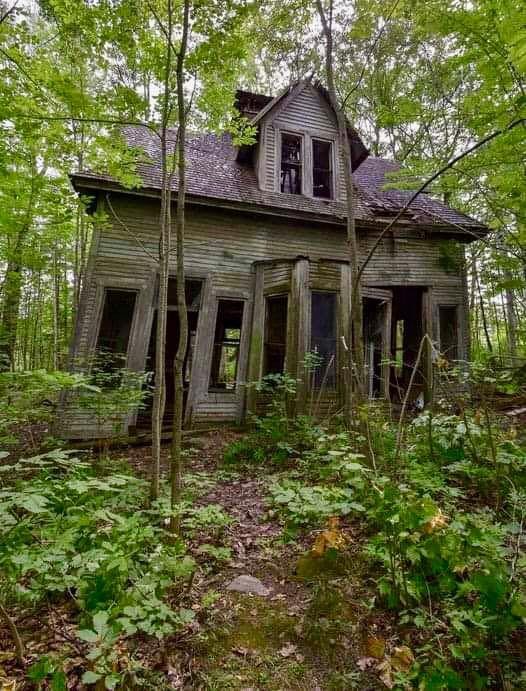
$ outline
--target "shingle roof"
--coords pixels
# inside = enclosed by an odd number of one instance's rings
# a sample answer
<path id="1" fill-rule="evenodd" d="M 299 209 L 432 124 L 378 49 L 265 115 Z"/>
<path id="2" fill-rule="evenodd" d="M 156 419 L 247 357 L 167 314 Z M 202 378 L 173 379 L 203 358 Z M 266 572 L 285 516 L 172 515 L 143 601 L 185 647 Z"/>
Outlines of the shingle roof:
<path id="1" fill-rule="evenodd" d="M 259 189 L 254 168 L 236 161 L 237 148 L 233 145 L 229 135 L 192 134 L 187 137 L 187 190 L 190 202 L 192 197 L 209 199 L 276 210 L 331 220 L 342 221 L 346 215 L 346 204 L 338 201 L 315 199 L 304 196 L 265 191 Z M 399 168 L 397 163 L 384 159 L 368 157 L 353 175 L 356 191 L 356 220 L 374 222 L 391 215 L 402 207 L 412 192 L 396 190 L 383 190 L 382 186 L 388 181 L 386 174 Z M 159 139 L 153 132 L 143 127 L 132 126 L 124 128 L 124 135 L 129 145 L 145 151 L 147 155 L 137 164 L 137 171 L 143 182 L 142 189 L 157 191 L 161 188 L 161 173 Z M 411 216 L 403 219 L 426 225 L 467 227 L 480 233 L 484 228 L 479 222 L 450 208 L 426 194 L 421 194 L 410 207 Z M 97 181 L 113 182 L 110 176 L 88 172 L 79 172 L 72 177 L 77 186 L 97 188 Z M 177 190 L 177 175 L 173 176 L 172 189 Z M 175 131 L 171 139 L 174 144 L 177 136 Z"/>

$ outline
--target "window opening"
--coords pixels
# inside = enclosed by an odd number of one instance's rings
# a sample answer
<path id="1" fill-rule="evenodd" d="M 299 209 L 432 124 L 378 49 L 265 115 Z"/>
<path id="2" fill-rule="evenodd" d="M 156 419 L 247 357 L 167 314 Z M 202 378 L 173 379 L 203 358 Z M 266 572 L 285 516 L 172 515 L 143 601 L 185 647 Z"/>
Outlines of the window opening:
<path id="1" fill-rule="evenodd" d="M 323 381 L 326 388 L 334 388 L 336 381 L 335 373 L 336 369 L 336 293 L 330 292 L 312 292 L 311 301 L 311 351 L 315 352 L 318 356 L 320 364 L 313 373 L 313 386 L 319 388 Z"/>
<path id="2" fill-rule="evenodd" d="M 331 142 L 321 140 L 313 139 L 312 144 L 313 168 L 313 196 L 320 198 L 330 199 L 333 198 L 332 154 L 332 146 Z"/>
<path id="3" fill-rule="evenodd" d="M 111 371 L 125 366 L 137 294 L 137 291 L 105 288 L 103 311 L 96 346 L 96 350 L 105 371 Z"/>
<path id="4" fill-rule="evenodd" d="M 453 361 L 458 359 L 458 329 L 457 306 L 439 306 L 440 351 L 448 361 Z"/>
<path id="5" fill-rule="evenodd" d="M 263 371 L 264 375 L 283 372 L 285 367 L 286 345 L 287 317 L 288 299 L 287 294 L 276 296 L 267 297 L 266 304 L 265 336 L 264 347 L 264 362 Z"/>
<path id="6" fill-rule="evenodd" d="M 241 300 L 219 300 L 218 305 L 212 362 L 210 382 L 210 389 L 217 389 L 232 391 L 236 390 L 236 384 L 242 321 L 244 304 Z"/>
<path id="7" fill-rule="evenodd" d="M 283 133 L 281 140 L 281 173 L 280 186 L 281 192 L 296 194 L 302 194 L 302 140 L 300 136 Z"/>

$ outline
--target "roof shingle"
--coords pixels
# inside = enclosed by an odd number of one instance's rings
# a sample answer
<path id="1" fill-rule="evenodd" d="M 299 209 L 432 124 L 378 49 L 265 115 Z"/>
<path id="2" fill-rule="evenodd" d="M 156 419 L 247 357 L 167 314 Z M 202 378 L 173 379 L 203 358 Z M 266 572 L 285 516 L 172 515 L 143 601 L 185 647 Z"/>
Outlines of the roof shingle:
<path id="1" fill-rule="evenodd" d="M 218 200 L 305 214 L 341 221 L 346 217 L 346 204 L 338 201 L 317 199 L 304 196 L 265 191 L 259 188 L 254 168 L 236 161 L 237 149 L 233 144 L 229 135 L 192 134 L 187 137 L 187 191 L 189 196 L 202 197 Z M 355 212 L 357 221 L 374 221 L 393 214 L 404 206 L 413 192 L 394 189 L 384 190 L 383 186 L 389 182 L 387 174 L 399 169 L 399 164 L 385 159 L 368 157 L 353 174 L 356 192 L 355 201 Z M 148 154 L 137 164 L 137 171 L 143 182 L 143 189 L 159 190 L 161 186 L 161 174 L 159 138 L 147 128 L 136 126 L 124 127 L 124 135 L 128 144 Z M 431 225 L 464 227 L 480 232 L 484 228 L 479 222 L 449 207 L 427 194 L 422 194 L 411 204 L 409 219 L 416 223 Z M 112 177 L 102 174 L 80 172 L 72 177 L 77 184 L 81 178 L 93 180 L 94 188 L 97 180 L 112 181 Z M 177 190 L 177 175 L 173 176 L 172 189 Z M 174 130 L 170 145 L 175 146 L 176 136 Z"/>

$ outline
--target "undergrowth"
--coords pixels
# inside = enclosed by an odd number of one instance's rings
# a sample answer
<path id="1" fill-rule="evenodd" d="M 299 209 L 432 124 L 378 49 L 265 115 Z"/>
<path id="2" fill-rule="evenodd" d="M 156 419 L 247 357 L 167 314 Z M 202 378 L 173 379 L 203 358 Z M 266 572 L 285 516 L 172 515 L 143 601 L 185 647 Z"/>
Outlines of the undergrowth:
<path id="1" fill-rule="evenodd" d="M 526 445 L 513 427 L 492 416 L 488 409 L 465 410 L 458 416 L 447 410 L 426 411 L 402 428 L 364 409 L 360 426 L 355 430 L 317 428 L 314 435 L 306 421 L 286 422 L 283 406 L 259 420 L 245 442 L 245 448 L 258 449 L 258 457 L 237 454 L 236 448 L 227 450 L 226 459 L 266 463 L 281 470 L 269 483 L 269 510 L 281 519 L 287 540 L 298 538 L 313 529 L 321 530 L 330 517 L 340 517 L 366 538 L 362 553 L 369 565 L 369 577 L 375 580 L 378 606 L 395 613 L 408 645 L 382 654 L 377 666 L 384 685 L 433 689 L 522 688 L 526 680 L 520 661 L 526 622 L 526 558 L 524 554 L 526 507 Z M 268 430 L 283 429 L 287 423 L 293 431 L 294 453 L 287 456 L 295 461 L 283 469 L 281 456 L 285 435 L 276 435 L 274 448 Z M 334 527 L 324 532 L 327 551 L 345 551 L 345 531 Z"/>

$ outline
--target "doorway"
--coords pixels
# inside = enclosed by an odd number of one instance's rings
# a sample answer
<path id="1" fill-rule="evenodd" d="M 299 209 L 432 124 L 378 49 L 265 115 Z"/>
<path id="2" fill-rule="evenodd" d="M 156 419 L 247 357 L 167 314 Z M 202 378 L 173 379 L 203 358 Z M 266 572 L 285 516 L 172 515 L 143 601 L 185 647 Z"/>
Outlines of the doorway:
<path id="1" fill-rule="evenodd" d="M 391 334 L 391 358 L 390 391 L 391 399 L 394 403 L 403 401 L 414 369 L 424 331 L 423 326 L 423 296 L 426 289 L 422 287 L 400 287 L 391 287 L 393 294 Z M 414 377 L 410 399 L 412 401 L 416 400 L 423 392 L 425 380 L 424 376 L 425 368 L 424 357 L 422 357 Z"/>

